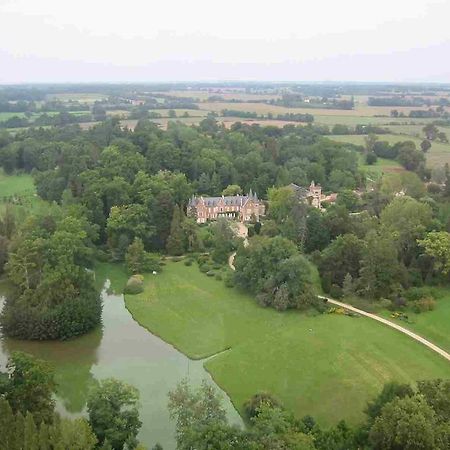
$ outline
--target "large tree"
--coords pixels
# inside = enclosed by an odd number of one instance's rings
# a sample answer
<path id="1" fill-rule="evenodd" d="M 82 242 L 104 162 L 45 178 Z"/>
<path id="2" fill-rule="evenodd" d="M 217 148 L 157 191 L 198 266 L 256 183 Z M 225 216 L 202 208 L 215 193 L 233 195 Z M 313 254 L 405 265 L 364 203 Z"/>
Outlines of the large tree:
<path id="1" fill-rule="evenodd" d="M 137 435 L 142 424 L 139 418 L 139 392 L 134 387 L 115 379 L 110 378 L 103 380 L 93 389 L 88 398 L 87 407 L 90 424 L 100 444 L 107 442 L 115 450 L 122 450 L 125 445 L 129 449 L 135 449 L 138 443 Z"/>

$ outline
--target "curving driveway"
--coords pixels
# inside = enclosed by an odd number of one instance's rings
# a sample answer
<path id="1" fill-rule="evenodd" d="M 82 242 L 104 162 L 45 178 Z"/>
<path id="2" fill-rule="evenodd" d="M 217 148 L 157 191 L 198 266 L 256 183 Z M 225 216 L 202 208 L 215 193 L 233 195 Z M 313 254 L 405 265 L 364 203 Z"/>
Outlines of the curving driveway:
<path id="1" fill-rule="evenodd" d="M 450 362 L 450 354 L 436 345 L 427 340 L 419 335 L 393 322 L 373 314 L 354 307 L 348 304 L 337 301 L 328 297 L 322 296 L 317 296 L 320 298 L 326 300 L 330 303 L 357 313 L 361 315 L 365 316 L 382 323 L 403 333 L 407 335 L 417 341 L 426 346 L 446 359 Z"/>

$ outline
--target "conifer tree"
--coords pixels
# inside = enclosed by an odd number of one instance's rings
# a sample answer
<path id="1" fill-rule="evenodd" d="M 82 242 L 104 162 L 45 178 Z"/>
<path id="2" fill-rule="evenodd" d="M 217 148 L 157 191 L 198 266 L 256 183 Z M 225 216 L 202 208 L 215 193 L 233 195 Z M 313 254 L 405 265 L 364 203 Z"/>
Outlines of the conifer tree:
<path id="1" fill-rule="evenodd" d="M 185 237 L 182 226 L 184 215 L 182 208 L 176 205 L 174 208 L 169 238 L 168 239 L 166 248 L 168 253 L 174 256 L 178 256 L 183 254 L 185 250 Z"/>

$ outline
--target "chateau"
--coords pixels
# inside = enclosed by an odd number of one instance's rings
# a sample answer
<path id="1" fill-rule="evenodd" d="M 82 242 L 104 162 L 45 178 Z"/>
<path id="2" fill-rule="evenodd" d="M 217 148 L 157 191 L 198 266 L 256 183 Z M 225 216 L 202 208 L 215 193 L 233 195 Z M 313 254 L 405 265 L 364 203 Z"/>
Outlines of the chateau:
<path id="1" fill-rule="evenodd" d="M 188 215 L 196 217 L 197 223 L 204 223 L 210 220 L 215 220 L 220 217 L 223 217 L 238 220 L 242 222 L 250 221 L 254 217 L 258 222 L 260 217 L 264 215 L 265 211 L 265 205 L 258 199 L 257 195 L 250 190 L 249 195 L 244 195 L 213 197 L 193 196 L 189 202 L 188 207 Z"/>
<path id="2" fill-rule="evenodd" d="M 322 202 L 326 202 L 333 203 L 336 201 L 337 194 L 334 193 L 327 196 L 322 195 L 322 189 L 319 183 L 316 185 L 313 180 L 308 189 L 302 187 L 292 183 L 289 186 L 294 192 L 296 196 L 299 201 L 307 203 L 314 207 L 318 209 L 322 209 Z"/>

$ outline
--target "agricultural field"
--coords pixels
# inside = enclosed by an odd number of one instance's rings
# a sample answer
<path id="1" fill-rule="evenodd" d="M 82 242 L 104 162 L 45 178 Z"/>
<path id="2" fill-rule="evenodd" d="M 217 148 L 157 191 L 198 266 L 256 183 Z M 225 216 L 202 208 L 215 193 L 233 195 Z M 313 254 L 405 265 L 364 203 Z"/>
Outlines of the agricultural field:
<path id="1" fill-rule="evenodd" d="M 133 317 L 143 326 L 193 359 L 207 358 L 203 364 L 221 388 L 225 390 L 238 410 L 242 412 L 243 402 L 258 391 L 268 391 L 280 398 L 283 403 L 299 417 L 311 413 L 322 425 L 330 425 L 343 418 L 354 424 L 361 420 L 366 402 L 378 392 L 385 382 L 392 380 L 411 383 L 418 379 L 448 376 L 448 362 L 401 333 L 365 318 L 354 318 L 332 314 L 314 315 L 292 311 L 281 313 L 258 306 L 252 297 L 235 289 L 226 288 L 223 283 L 201 273 L 195 265 L 188 267 L 181 262 L 169 262 L 160 275 L 146 275 L 144 293 L 126 297 L 126 304 Z"/>
<path id="2" fill-rule="evenodd" d="M 209 97 L 214 96 L 219 96 L 226 100 L 252 101 L 253 100 L 257 101 L 260 100 L 275 100 L 281 97 L 280 95 L 272 94 L 257 94 L 247 93 L 243 91 L 241 92 L 230 92 L 218 90 L 207 91 L 201 90 L 186 90 L 180 91 L 175 90 L 171 91 L 168 91 L 167 94 L 177 97 L 188 98 L 194 98 L 200 101 L 206 101 Z"/>
<path id="3" fill-rule="evenodd" d="M 107 96 L 102 94 L 96 93 L 59 93 L 55 94 L 51 94 L 47 95 L 47 100 L 59 100 L 63 102 L 76 101 L 83 103 L 93 103 L 103 100 L 107 98 Z"/>
<path id="4" fill-rule="evenodd" d="M 446 144 L 437 142 L 433 142 L 431 148 L 426 155 L 427 159 L 427 164 L 431 167 L 442 165 L 446 163 L 450 163 L 450 144 Z M 414 142 L 419 149 L 422 141 L 422 138 L 418 138 L 411 136 L 399 134 L 400 135 L 389 134 L 384 135 L 379 135 L 379 140 L 388 142 L 391 144 L 401 141 L 410 140 Z M 346 142 L 358 145 L 364 145 L 364 135 L 342 135 L 336 136 L 330 136 L 330 139 L 341 142 Z"/>

